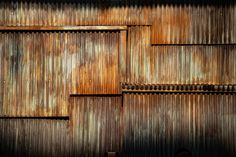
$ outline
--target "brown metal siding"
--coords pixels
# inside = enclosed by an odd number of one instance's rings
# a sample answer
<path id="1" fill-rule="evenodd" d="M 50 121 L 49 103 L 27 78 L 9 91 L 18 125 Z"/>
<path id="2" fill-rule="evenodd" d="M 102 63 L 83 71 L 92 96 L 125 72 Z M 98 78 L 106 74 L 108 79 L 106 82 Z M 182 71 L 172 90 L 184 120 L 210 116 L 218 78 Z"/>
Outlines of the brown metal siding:
<path id="1" fill-rule="evenodd" d="M 2 85 L 0 92 L 1 96 L 0 113 L 1 116 L 65 116 L 69 114 L 67 110 L 69 94 L 75 94 L 80 93 L 84 94 L 91 93 L 109 94 L 118 93 L 120 88 L 119 85 L 118 59 L 119 43 L 119 32 L 13 32 L 0 32 L 1 49 L 0 53 L 1 61 L 0 81 Z"/>
<path id="2" fill-rule="evenodd" d="M 92 156 L 90 157 L 97 156 L 104 156 L 106 152 L 121 152 L 122 128 L 122 101 L 121 97 L 117 96 L 111 97 L 94 97 L 85 97 L 71 98 L 70 111 L 71 111 L 70 115 L 71 119 L 70 124 L 70 145 L 72 149 L 70 154 L 73 156 Z"/>
<path id="3" fill-rule="evenodd" d="M 0 119 L 0 152 L 2 157 L 17 156 L 27 157 L 38 156 L 38 157 L 43 156 L 49 156 L 54 157 L 58 156 L 62 157 L 64 156 L 68 156 L 68 149 L 69 145 L 67 145 L 67 130 L 68 124 L 67 120 L 59 120 L 37 119 L 24 119 L 18 118 L 20 119 Z"/>
<path id="4" fill-rule="evenodd" d="M 236 119 L 235 115 L 236 111 L 235 105 L 236 99 L 235 95 L 201 94 L 134 94 L 125 94 L 123 106 L 124 114 L 123 118 L 124 120 L 124 147 L 123 151 L 125 156 L 173 156 L 179 149 L 184 148 L 190 150 L 193 157 L 206 156 L 234 156 L 236 152 L 235 142 L 236 140 L 235 132 L 236 124 Z"/>
<path id="5" fill-rule="evenodd" d="M 167 5 L 159 6 L 153 10 L 154 17 L 152 31 L 153 31 L 152 40 L 152 44 L 225 44 L 236 43 L 236 37 L 235 39 L 236 31 L 235 25 L 236 17 L 236 6 L 232 4 L 228 6 L 200 5 L 177 5 L 175 6 L 171 5 Z"/>
<path id="6" fill-rule="evenodd" d="M 113 2 L 106 2 L 66 3 L 54 3 L 49 1 L 47 2 L 0 2 L 0 25 L 13 26 L 53 26 L 76 25 L 152 25 L 152 44 L 229 44 L 236 43 L 236 29 L 235 25 L 236 17 L 236 4 L 225 1 L 226 5 L 220 5 L 220 1 L 215 1 L 216 5 L 206 2 L 198 4 L 198 1 L 190 2 L 181 1 L 172 3 L 170 1 L 154 2 L 149 1 L 146 5 L 141 5 L 142 3 L 128 2 L 124 3 L 112 1 Z"/>
<path id="7" fill-rule="evenodd" d="M 132 26 L 128 28 L 128 38 L 127 42 L 128 46 L 127 61 L 127 73 L 126 78 L 124 82 L 136 83 L 151 84 L 236 84 L 236 66 L 235 62 L 236 58 L 236 49 L 235 45 L 212 45 L 208 46 L 202 45 L 194 45 L 182 46 L 178 45 L 152 46 L 150 44 L 150 40 L 149 36 L 150 32 L 150 26 Z"/>
<path id="8" fill-rule="evenodd" d="M 50 0 L 41 2 L 20 0 L 0 1 L 0 156 L 102 156 L 107 152 L 117 152 L 122 156 L 162 156 L 166 157 L 175 156 L 176 151 L 182 148 L 190 150 L 193 157 L 212 156 L 235 156 L 236 152 L 236 87 L 236 26 L 236 6 L 234 0 L 191 0 L 149 0 L 124 1 L 118 0 L 84 1 L 76 2 L 72 0 Z M 122 91 L 120 85 L 125 85 Z M 63 120 L 68 115 L 69 119 Z"/>
<path id="9" fill-rule="evenodd" d="M 71 70 L 72 79 L 71 77 L 72 85 L 70 93 L 75 94 L 79 93 L 80 94 L 115 94 L 119 93 L 119 74 L 118 63 L 119 41 L 119 32 L 89 32 L 85 33 L 76 33 L 72 35 L 72 42 L 75 42 L 73 48 L 74 54 L 71 59 Z"/>

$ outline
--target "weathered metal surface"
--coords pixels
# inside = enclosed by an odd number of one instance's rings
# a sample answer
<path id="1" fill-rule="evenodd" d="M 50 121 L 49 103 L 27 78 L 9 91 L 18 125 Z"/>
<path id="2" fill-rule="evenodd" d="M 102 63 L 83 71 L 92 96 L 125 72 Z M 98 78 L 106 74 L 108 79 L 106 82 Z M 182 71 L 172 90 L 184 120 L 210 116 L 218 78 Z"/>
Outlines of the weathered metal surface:
<path id="1" fill-rule="evenodd" d="M 11 2 L 2 1 L 0 4 L 0 26 L 50 26 L 101 25 L 152 25 L 152 44 L 236 44 L 236 29 L 235 25 L 236 17 L 236 5 L 228 0 L 223 1 L 228 5 L 221 5 L 221 1 L 215 1 L 215 4 L 207 1 L 201 2 L 197 0 L 193 2 L 183 0 L 185 1 L 146 1 L 144 5 L 141 1 L 126 2 L 108 1 L 95 2 L 90 1 L 86 2 L 53 2 L 52 1 L 42 2 L 29 1 Z"/>
<path id="2" fill-rule="evenodd" d="M 157 6 L 153 13 L 155 18 L 153 21 L 152 33 L 152 44 L 223 44 L 236 43 L 236 30 L 235 26 L 236 16 L 236 4 L 227 6 L 201 5 L 181 5 L 177 6 L 171 5 L 167 5 Z"/>
<path id="3" fill-rule="evenodd" d="M 206 156 L 218 156 L 222 157 L 227 156 L 235 156 L 236 150 L 235 144 L 236 138 L 235 134 L 236 130 L 236 110 L 235 105 L 236 99 L 235 95 L 203 94 L 144 94 L 124 94 L 123 111 L 124 111 L 123 116 L 124 137 L 123 156 L 163 156 L 167 157 L 171 156 L 175 156 L 177 151 L 183 148 L 189 150 L 193 157 Z"/>
<path id="4" fill-rule="evenodd" d="M 67 157 L 68 155 L 69 146 L 67 140 L 67 134 L 68 120 L 59 120 L 37 119 L 0 119 L 0 151 L 1 157 L 17 156 L 18 157 L 43 157 L 41 156 L 50 157 Z"/>
<path id="5" fill-rule="evenodd" d="M 218 0 L 200 1 L 175 0 L 167 1 L 162 0 L 156 1 L 141 0 L 133 1 L 97 1 L 51 0 L 39 2 L 33 1 L 14 1 L 0 1 L 0 117 L 5 117 L 0 120 L 0 156 L 66 156 L 103 156 L 108 152 L 117 152 L 122 156 L 173 156 L 182 148 L 189 150 L 193 157 L 206 156 L 235 156 L 236 152 L 236 97 L 235 93 L 236 75 L 236 29 L 235 25 L 236 17 L 236 5 L 230 0 L 222 1 Z M 120 82 L 125 83 L 122 91 Z"/>
<path id="6" fill-rule="evenodd" d="M 106 152 L 120 152 L 122 143 L 122 130 L 123 132 L 122 123 L 122 97 L 116 97 L 118 96 L 110 97 L 106 97 L 100 96 L 102 97 L 79 97 L 71 98 L 70 111 L 70 115 L 71 119 L 70 124 L 70 133 L 71 155 L 74 156 L 89 156 L 93 157 L 98 156 L 105 156 Z"/>
<path id="7" fill-rule="evenodd" d="M 205 46 L 201 45 L 187 46 L 178 46 L 180 45 L 173 46 L 169 45 L 165 46 L 150 46 L 150 40 L 149 36 L 150 32 L 150 26 L 132 26 L 128 28 L 128 32 L 127 65 L 127 73 L 126 78 L 123 82 L 133 83 L 156 84 L 236 84 L 236 45 L 217 45 Z"/>
<path id="8" fill-rule="evenodd" d="M 71 81 L 72 79 L 72 88 L 69 94 L 115 94 L 119 93 L 120 89 L 119 82 L 119 67 L 118 69 L 119 61 L 119 46 L 120 36 L 119 32 L 99 32 L 95 33 L 89 32 L 85 33 L 77 34 L 77 39 L 72 37 L 72 42 L 76 43 L 74 49 L 74 55 L 71 59 L 71 64 L 75 66 L 71 72 L 72 76 Z"/>
<path id="9" fill-rule="evenodd" d="M 69 94 L 78 93 L 86 94 L 90 93 L 107 94 L 111 94 L 118 93 L 120 89 L 119 82 L 118 62 L 119 40 L 119 32 L 89 32 L 87 31 L 83 32 L 0 32 L 0 80 L 1 84 L 0 93 L 0 116 L 64 116 L 68 115 L 67 107 Z"/>

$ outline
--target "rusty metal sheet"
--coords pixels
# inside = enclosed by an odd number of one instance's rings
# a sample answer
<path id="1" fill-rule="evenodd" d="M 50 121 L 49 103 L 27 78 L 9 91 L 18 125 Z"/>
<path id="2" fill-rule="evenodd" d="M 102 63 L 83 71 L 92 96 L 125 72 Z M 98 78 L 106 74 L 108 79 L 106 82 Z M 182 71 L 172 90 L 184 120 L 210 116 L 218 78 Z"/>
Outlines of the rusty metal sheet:
<path id="1" fill-rule="evenodd" d="M 0 92 L 0 116 L 65 116 L 69 114 L 67 110 L 69 94 L 78 93 L 86 94 L 91 93 L 109 94 L 118 93 L 120 89 L 119 81 L 118 62 L 119 40 L 119 32 L 92 32 L 85 31 L 81 32 L 0 32 L 0 65 L 1 63 L 0 78 L 1 85 Z"/>
<path id="2" fill-rule="evenodd" d="M 47 157 L 51 156 L 52 157 L 64 157 L 68 156 L 69 145 L 67 139 L 67 132 L 68 120 L 60 120 L 38 119 L 24 119 L 18 118 L 20 119 L 0 119 L 0 152 L 2 157 L 14 156 L 18 156 L 33 157 L 31 156 L 39 157 L 43 156 Z"/>
<path id="3" fill-rule="evenodd" d="M 150 26 L 132 26 L 128 28 L 127 53 L 127 72 L 126 79 L 121 80 L 124 82 L 134 83 L 155 84 L 236 84 L 236 54 L 236 49 L 235 45 L 212 45 L 210 46 L 198 45 L 178 46 L 180 45 L 150 46 L 150 38 L 148 38 L 150 31 Z"/>
<path id="4" fill-rule="evenodd" d="M 0 2 L 0 25 L 5 26 L 66 26 L 89 25 L 152 25 L 151 43 L 154 44 L 236 44 L 236 30 L 235 26 L 236 16 L 236 5 L 228 0 L 224 2 L 228 5 L 220 5 L 222 1 L 215 1 L 216 5 L 211 2 L 201 2 L 197 1 L 191 2 L 182 1 L 178 2 L 160 1 L 156 2 L 152 1 L 148 1 L 144 4 L 141 2 L 114 2 L 93 2 L 91 1 L 78 3 L 78 2 L 46 2 L 28 2 L 24 1 L 16 2 Z"/>
<path id="5" fill-rule="evenodd" d="M 121 152 L 122 132 L 123 131 L 122 124 L 122 98 L 117 96 L 111 97 L 103 97 L 91 96 L 89 97 L 75 97 L 71 98 L 70 103 L 71 101 L 70 108 L 70 115 L 71 119 L 70 124 L 70 142 L 72 150 L 71 151 L 71 156 L 89 156 L 93 157 L 100 156 L 104 156 L 106 152 Z"/>
<path id="6" fill-rule="evenodd" d="M 236 43 L 236 37 L 235 39 L 236 31 L 235 25 L 236 13 L 236 5 L 226 5 L 228 6 L 222 5 L 223 6 L 205 5 L 181 5 L 177 6 L 173 5 L 165 5 L 159 6 L 153 10 L 153 17 L 156 17 L 153 19 L 152 34 L 152 44 L 225 44 Z"/>
<path id="7" fill-rule="evenodd" d="M 118 31 L 116 32 L 97 32 L 91 33 L 93 32 L 81 33 L 73 33 L 73 38 L 71 42 L 75 44 L 72 51 L 74 51 L 74 55 L 71 59 L 72 69 L 71 73 L 72 75 L 72 88 L 69 94 L 115 94 L 119 93 L 120 88 L 119 81 L 119 57 L 118 52 L 119 54 L 119 49 L 120 35 Z"/>
<path id="8" fill-rule="evenodd" d="M 186 149 L 191 152 L 193 157 L 214 155 L 212 156 L 235 156 L 236 151 L 235 144 L 236 138 L 235 134 L 236 130 L 236 122 L 235 124 L 236 116 L 235 117 L 236 111 L 235 105 L 236 99 L 235 95 L 225 94 L 220 95 L 218 94 L 151 94 L 146 93 L 142 94 L 133 93 L 131 94 L 124 94 L 123 108 L 124 140 L 123 152 L 124 156 L 163 156 L 168 157 L 177 155 L 175 153 L 182 149 Z"/>

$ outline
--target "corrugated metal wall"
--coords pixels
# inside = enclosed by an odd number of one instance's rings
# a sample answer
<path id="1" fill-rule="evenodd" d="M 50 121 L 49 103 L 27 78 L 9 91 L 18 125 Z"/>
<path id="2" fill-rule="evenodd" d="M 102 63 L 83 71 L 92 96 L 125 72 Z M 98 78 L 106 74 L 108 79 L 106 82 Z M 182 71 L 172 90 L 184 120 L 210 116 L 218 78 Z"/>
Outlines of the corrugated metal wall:
<path id="1" fill-rule="evenodd" d="M 70 111 L 71 111 L 70 115 L 71 119 L 70 128 L 71 126 L 70 135 L 71 155 L 74 156 L 104 156 L 106 152 L 121 152 L 122 133 L 123 129 L 122 128 L 122 97 L 119 96 L 109 97 L 100 96 L 102 97 L 87 97 L 71 98 Z"/>
<path id="2" fill-rule="evenodd" d="M 0 56 L 1 58 L 0 63 L 1 67 L 0 74 L 1 75 L 0 82 L 2 83 L 1 92 L 0 116 L 68 116 L 68 110 L 67 112 L 69 94 L 78 93 L 86 94 L 91 93 L 102 94 L 111 94 L 119 92 L 118 60 L 119 42 L 119 32 L 89 32 L 84 32 L 0 32 L 0 49 L 1 47 Z"/>
<path id="3" fill-rule="evenodd" d="M 189 149 L 194 157 L 203 156 L 235 156 L 236 152 L 236 112 L 235 108 L 236 102 L 235 88 L 236 84 L 236 29 L 235 25 L 236 17 L 236 4 L 233 0 L 219 1 L 189 0 L 129 1 L 114 0 L 110 1 L 71 1 L 59 0 L 37 1 L 14 0 L 14 1 L 0 1 L 0 149 L 0 156 L 104 156 L 107 151 L 116 151 L 122 156 L 175 156 L 177 151 L 181 148 Z M 68 30 L 64 26 L 128 26 L 127 30 Z M 196 88 L 204 88 L 209 84 L 216 85 L 220 88 L 228 90 L 200 90 Z M 132 91 L 121 88 L 121 84 L 131 84 Z M 18 30 L 8 30 L 12 26 L 17 26 Z M 160 89 L 154 89 L 159 85 Z"/>
<path id="4" fill-rule="evenodd" d="M 144 1 L 128 1 L 124 2 L 120 1 L 88 1 L 66 3 L 53 3 L 49 1 L 45 2 L 28 2 L 24 1 L 20 2 L 1 2 L 0 7 L 0 25 L 13 26 L 53 26 L 76 25 L 152 25 L 152 43 L 155 44 L 228 44 L 236 42 L 236 30 L 235 26 L 236 16 L 236 5 L 229 0 L 222 2 L 220 0 L 211 2 L 205 1 L 199 2 L 198 0 L 194 1 L 181 0 L 171 1 L 161 1 L 148 1 L 144 3 Z M 222 3 L 227 3 L 223 5 L 219 5 Z"/>
<path id="5" fill-rule="evenodd" d="M 17 156 L 27 157 L 36 156 L 40 157 L 41 156 L 68 156 L 69 145 L 66 145 L 67 142 L 68 122 L 67 120 L 45 119 L 33 119 L 21 118 L 13 119 L 9 118 L 0 119 L 0 151 L 2 157 Z"/>
<path id="6" fill-rule="evenodd" d="M 174 156 L 177 151 L 182 148 L 185 148 L 192 152 L 192 157 L 213 156 L 234 156 L 236 152 L 235 144 L 236 140 L 235 134 L 236 130 L 236 115 L 235 117 L 236 110 L 235 105 L 236 99 L 235 95 L 221 94 L 223 95 L 215 94 L 146 94 L 131 93 L 129 94 L 125 94 L 123 99 L 124 111 L 123 121 L 124 127 L 124 156 L 166 156 L 164 157 Z"/>
<path id="7" fill-rule="evenodd" d="M 185 46 L 181 45 L 162 45 L 150 46 L 150 26 L 131 26 L 128 30 L 128 38 L 127 69 L 127 73 L 126 77 L 125 82 L 137 83 L 150 84 L 235 84 L 236 80 L 236 66 L 235 62 L 236 58 L 236 49 L 235 45 L 211 45 L 207 46 L 199 45 L 189 45 Z"/>

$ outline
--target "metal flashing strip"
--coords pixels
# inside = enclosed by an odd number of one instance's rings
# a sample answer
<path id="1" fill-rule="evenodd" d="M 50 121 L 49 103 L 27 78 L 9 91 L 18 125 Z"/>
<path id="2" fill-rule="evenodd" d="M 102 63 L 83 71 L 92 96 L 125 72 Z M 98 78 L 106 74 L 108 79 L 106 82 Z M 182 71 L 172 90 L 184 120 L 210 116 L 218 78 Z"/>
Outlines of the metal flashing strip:
<path id="1" fill-rule="evenodd" d="M 127 26 L 0 26 L 0 31 L 110 31 L 123 30 L 127 30 Z"/>
<path id="2" fill-rule="evenodd" d="M 109 94 L 70 94 L 70 97 L 118 97 L 123 95 L 121 94 L 111 94 L 107 93 Z"/>
<path id="3" fill-rule="evenodd" d="M 23 117 L 16 116 L 18 117 L 10 116 L 6 116 L 4 117 L 0 117 L 0 119 L 30 119 L 37 120 L 41 119 L 46 120 L 69 120 L 69 116 L 51 116 L 45 117 L 41 116 L 43 117 L 38 116 L 34 116 L 30 117 L 31 116 L 27 117 L 29 116 L 21 116 Z"/>

